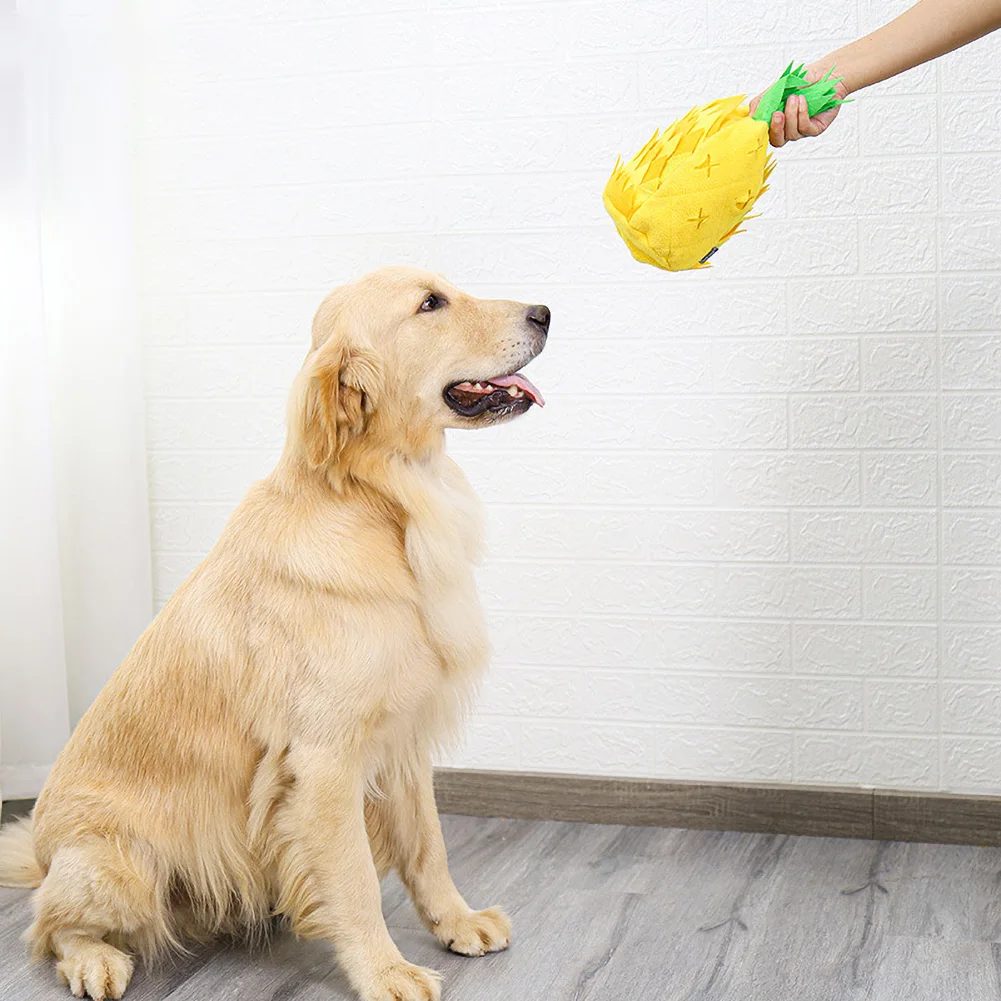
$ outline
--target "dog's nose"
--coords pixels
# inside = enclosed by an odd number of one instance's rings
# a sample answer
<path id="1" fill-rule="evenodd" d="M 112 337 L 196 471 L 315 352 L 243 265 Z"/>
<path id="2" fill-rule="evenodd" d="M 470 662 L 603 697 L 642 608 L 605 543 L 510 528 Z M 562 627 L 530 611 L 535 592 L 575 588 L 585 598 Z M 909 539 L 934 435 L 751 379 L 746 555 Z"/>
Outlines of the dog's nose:
<path id="1" fill-rule="evenodd" d="M 533 305 L 528 308 L 526 315 L 526 319 L 531 323 L 537 326 L 543 334 L 548 334 L 549 324 L 550 326 L 551 313 L 548 307 L 544 305 Z"/>

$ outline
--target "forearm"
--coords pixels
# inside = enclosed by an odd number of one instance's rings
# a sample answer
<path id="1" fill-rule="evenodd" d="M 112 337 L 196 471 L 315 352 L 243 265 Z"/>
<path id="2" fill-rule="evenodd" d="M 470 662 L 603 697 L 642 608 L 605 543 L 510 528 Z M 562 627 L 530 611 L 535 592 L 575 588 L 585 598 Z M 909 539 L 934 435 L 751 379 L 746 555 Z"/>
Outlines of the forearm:
<path id="1" fill-rule="evenodd" d="M 829 54 L 811 65 L 811 69 L 825 71 L 833 66 L 836 76 L 842 77 L 849 92 L 856 91 L 893 76 L 960 47 L 988 33 L 1001 27 L 1001 0 L 921 0 L 916 5 L 891 22 L 868 35 Z"/>

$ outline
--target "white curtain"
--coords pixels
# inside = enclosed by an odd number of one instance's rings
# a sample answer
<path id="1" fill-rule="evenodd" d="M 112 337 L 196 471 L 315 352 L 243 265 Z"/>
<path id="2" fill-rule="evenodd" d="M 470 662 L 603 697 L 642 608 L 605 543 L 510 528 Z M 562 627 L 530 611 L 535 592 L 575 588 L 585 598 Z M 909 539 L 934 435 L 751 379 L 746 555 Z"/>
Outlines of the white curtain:
<path id="1" fill-rule="evenodd" d="M 111 0 L 0 0 L 0 791 L 5 799 L 35 796 L 71 728 L 150 619 L 152 603 L 144 442 L 141 345 L 137 327 L 131 208 L 132 193 L 127 22 L 122 4 Z"/>

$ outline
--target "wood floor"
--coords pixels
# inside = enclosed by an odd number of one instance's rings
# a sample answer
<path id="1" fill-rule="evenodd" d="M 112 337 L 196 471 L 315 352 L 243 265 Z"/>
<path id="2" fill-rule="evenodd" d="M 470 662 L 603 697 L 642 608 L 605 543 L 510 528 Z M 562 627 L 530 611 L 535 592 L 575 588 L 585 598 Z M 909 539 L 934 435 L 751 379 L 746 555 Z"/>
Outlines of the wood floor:
<path id="1" fill-rule="evenodd" d="M 443 819 L 456 881 L 474 906 L 505 905 L 514 920 L 514 942 L 509 952 L 477 960 L 445 954 L 420 926 L 398 882 L 387 881 L 383 901 L 390 928 L 407 959 L 444 972 L 446 1001 L 855 1001 L 980 1001 L 1001 998 L 1001 849 L 453 817 Z M 278 938 L 263 952 L 231 948 L 201 952 L 156 974 L 138 971 L 127 996 L 134 1001 L 222 1001 L 251 998 L 266 1001 L 334 1001 L 351 998 L 324 945 Z M 68 998 L 49 965 L 28 967 L 19 938 L 29 919 L 28 893 L 0 889 L 0 1000 L 43 1001 Z"/>

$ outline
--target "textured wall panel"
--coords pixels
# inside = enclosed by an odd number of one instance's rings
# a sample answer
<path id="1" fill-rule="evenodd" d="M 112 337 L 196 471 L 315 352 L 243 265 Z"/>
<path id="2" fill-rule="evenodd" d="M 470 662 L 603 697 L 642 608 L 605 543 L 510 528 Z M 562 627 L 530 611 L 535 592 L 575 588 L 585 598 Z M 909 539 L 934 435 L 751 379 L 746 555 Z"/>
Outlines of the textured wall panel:
<path id="1" fill-rule="evenodd" d="M 600 196 L 610 165 L 694 103 L 765 86 L 792 56 L 809 60 L 898 14 L 910 0 L 728 2 L 629 0 L 447 0 L 140 2 L 137 199 L 156 589 L 161 604 L 201 559 L 247 486 L 269 470 L 281 450 L 286 392 L 308 344 L 311 315 L 327 288 L 384 262 L 429 265 L 477 294 L 549 303 L 554 317 L 549 347 L 531 370 L 551 404 L 502 429 L 450 435 L 450 446 L 487 505 L 489 559 L 480 576 L 496 662 L 457 765 L 691 779 L 863 784 L 1001 793 L 1001 165 L 1001 103 L 994 84 L 1001 34 L 858 95 L 824 137 L 784 148 L 761 214 L 700 273 L 664 274 L 634 263 L 603 213 Z"/>

